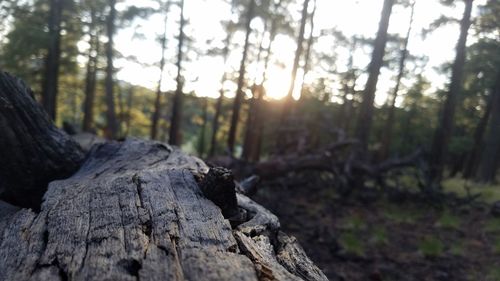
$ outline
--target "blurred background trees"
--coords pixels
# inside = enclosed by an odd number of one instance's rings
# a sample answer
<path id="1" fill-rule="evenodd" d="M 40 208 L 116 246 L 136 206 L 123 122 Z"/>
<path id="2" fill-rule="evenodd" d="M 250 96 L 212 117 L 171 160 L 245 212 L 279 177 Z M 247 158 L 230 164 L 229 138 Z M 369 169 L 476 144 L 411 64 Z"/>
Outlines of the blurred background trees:
<path id="1" fill-rule="evenodd" d="M 36 96 L 59 127 L 66 121 L 79 131 L 91 132 L 113 139 L 134 136 L 166 141 L 203 156 L 230 155 L 252 163 L 278 155 L 310 152 L 335 141 L 339 134 L 357 138 L 361 143 L 359 157 L 371 163 L 405 155 L 422 146 L 428 153 L 432 179 L 459 175 L 482 182 L 493 182 L 499 165 L 500 151 L 500 18 L 500 4 L 493 0 L 440 1 L 448 12 L 429 19 L 418 11 L 422 1 L 376 0 L 379 10 L 368 11 L 379 21 L 378 32 L 374 25 L 364 27 L 361 20 L 350 30 L 329 24 L 329 19 L 322 10 L 326 7 L 342 10 L 344 4 L 313 0 L 222 0 L 213 2 L 200 0 L 154 0 L 137 2 L 125 0 L 37 0 L 15 1 L 4 0 L 0 4 L 0 68 L 21 77 L 31 85 Z M 439 53 L 422 53 L 418 46 L 442 30 L 453 30 L 455 50 L 450 49 L 439 68 L 429 65 Z M 367 1 L 357 1 L 358 12 L 365 8 Z M 208 7 L 214 9 L 200 14 L 200 10 Z M 208 28 L 201 31 L 197 29 L 205 24 Z"/>

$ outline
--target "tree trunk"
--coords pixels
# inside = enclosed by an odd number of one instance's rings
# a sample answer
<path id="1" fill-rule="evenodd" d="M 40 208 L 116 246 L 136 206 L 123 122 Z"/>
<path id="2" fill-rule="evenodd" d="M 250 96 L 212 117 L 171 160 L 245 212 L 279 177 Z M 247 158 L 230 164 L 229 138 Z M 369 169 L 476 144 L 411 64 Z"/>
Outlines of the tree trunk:
<path id="1" fill-rule="evenodd" d="M 151 129 L 151 133 L 150 137 L 154 140 L 157 139 L 158 128 L 158 124 L 160 115 L 161 101 L 161 94 L 162 96 L 161 87 L 164 70 L 165 62 L 166 39 L 167 35 L 167 16 L 169 4 L 167 2 L 167 8 L 165 12 L 164 25 L 164 30 L 163 35 L 161 39 L 161 51 L 160 70 L 160 74 L 157 87 L 155 100 L 154 109 L 151 122 L 152 124 Z"/>
<path id="2" fill-rule="evenodd" d="M 86 72 L 85 87 L 84 115 L 83 119 L 82 130 L 85 132 L 93 132 L 94 109 L 94 105 L 96 86 L 97 60 L 98 62 L 99 44 L 100 43 L 99 36 L 99 32 L 97 31 L 95 9 L 92 5 L 91 10 L 91 22 L 89 28 L 89 33 L 90 37 L 89 42 L 89 46 L 87 68 Z"/>
<path id="3" fill-rule="evenodd" d="M 363 101 L 362 101 L 356 127 L 356 137 L 361 141 L 360 152 L 363 154 L 367 152 L 368 145 L 373 118 L 374 101 L 378 78 L 383 63 L 383 59 L 385 51 L 385 47 L 387 39 L 387 32 L 394 2 L 394 0 L 384 0 L 379 27 L 375 41 L 371 61 L 368 70 L 369 74 L 363 94 Z M 366 158 L 366 155 L 361 156 Z"/>
<path id="4" fill-rule="evenodd" d="M 489 96 L 488 94 L 486 103 L 486 107 L 480 120 L 474 132 L 474 143 L 472 148 L 468 156 L 463 173 L 463 177 L 467 179 L 471 178 L 476 174 L 482 146 L 484 139 L 484 137 L 493 105 L 494 97 L 494 88 Z"/>
<path id="5" fill-rule="evenodd" d="M 228 149 L 230 154 L 233 155 L 236 138 L 240 112 L 241 106 L 243 99 L 244 94 L 243 89 L 245 81 L 244 77 L 246 69 L 245 65 L 249 47 L 249 38 L 252 30 L 250 25 L 254 15 L 255 4 L 255 0 L 250 0 L 250 2 L 247 14 L 247 19 L 245 28 L 246 32 L 245 40 L 242 57 L 240 65 L 236 96 L 233 103 L 233 110 L 231 120 L 230 128 L 228 138 Z"/>
<path id="6" fill-rule="evenodd" d="M 205 153 L 205 141 L 206 129 L 208 121 L 208 98 L 206 97 L 204 98 L 203 99 L 203 112 L 202 117 L 203 121 L 201 130 L 198 148 L 199 156 L 203 157 Z"/>
<path id="7" fill-rule="evenodd" d="M 179 31 L 178 51 L 177 64 L 177 76 L 176 80 L 177 86 L 174 97 L 173 104 L 169 138 L 169 144 L 179 146 L 181 143 L 181 137 L 180 130 L 182 118 L 183 88 L 183 84 L 184 82 L 181 73 L 183 54 L 182 48 L 183 48 L 185 34 L 184 33 L 185 20 L 184 15 L 184 0 L 181 0 L 180 4 L 181 6 L 180 26 Z"/>
<path id="8" fill-rule="evenodd" d="M 316 0 L 313 0 L 313 10 L 309 18 L 310 22 L 310 31 L 307 43 L 307 48 L 305 54 L 303 72 L 302 84 L 300 93 L 302 98 L 302 96 L 305 90 L 305 83 L 304 83 L 306 76 L 310 69 L 310 58 L 314 41 L 313 33 L 314 31 L 314 19 L 316 11 L 317 5 Z"/>
<path id="9" fill-rule="evenodd" d="M 131 124 L 131 112 L 133 105 L 134 87 L 135 86 L 131 86 L 129 90 L 129 94 L 127 98 L 127 109 L 125 125 L 125 131 L 124 135 L 125 137 L 129 135 Z"/>
<path id="10" fill-rule="evenodd" d="M 217 99 L 216 108 L 212 125 L 212 135 L 210 143 L 210 149 L 209 156 L 212 157 L 215 155 L 217 143 L 217 134 L 219 127 L 219 120 L 221 113 L 222 109 L 222 105 L 224 97 L 224 91 L 225 90 L 221 89 L 219 98 Z"/>
<path id="11" fill-rule="evenodd" d="M 447 156 L 447 149 L 453 130 L 455 110 L 458 97 L 462 89 L 463 69 L 465 61 L 466 43 L 469 28 L 471 24 L 471 13 L 473 4 L 473 0 L 465 0 L 465 8 L 462 20 L 460 26 L 460 34 L 456 49 L 456 56 L 452 68 L 452 74 L 450 88 L 441 112 L 440 122 L 434 136 L 430 157 L 430 172 L 429 179 L 434 183 L 439 183 L 442 177 L 445 160 Z"/>
<path id="12" fill-rule="evenodd" d="M 224 92 L 223 85 L 226 80 L 226 70 L 224 70 L 224 73 L 221 79 L 220 84 L 221 89 L 219 90 L 220 94 L 216 104 L 215 112 L 212 123 L 212 134 L 210 142 L 210 146 L 209 157 L 213 157 L 215 154 L 217 146 L 217 135 L 219 127 L 219 119 L 221 114 L 224 97 Z M 224 64 L 226 67 L 229 51 L 229 46 L 232 38 L 232 34 L 228 29 L 227 34 L 225 41 L 225 46 L 223 49 L 223 54 Z"/>
<path id="13" fill-rule="evenodd" d="M 299 35 L 297 39 L 297 49 L 296 49 L 294 61 L 291 74 L 291 80 L 289 90 L 287 95 L 285 101 L 280 120 L 282 120 L 279 122 L 283 125 L 288 119 L 291 109 L 293 101 L 293 94 L 295 87 L 295 82 L 300 60 L 303 50 L 303 43 L 304 39 L 305 27 L 307 20 L 307 12 L 308 8 L 309 0 L 304 0 L 302 12 L 301 22 L 300 26 Z"/>
<path id="14" fill-rule="evenodd" d="M 392 141 L 392 135 L 394 124 L 395 113 L 396 107 L 396 102 L 398 95 L 400 84 L 405 72 L 405 64 L 408 53 L 408 45 L 413 23 L 415 2 L 411 3 L 411 13 L 407 32 L 403 44 L 403 48 L 401 51 L 401 55 L 400 59 L 399 64 L 398 74 L 396 78 L 396 84 L 393 91 L 389 106 L 389 109 L 387 119 L 383 133 L 381 149 L 379 156 L 379 160 L 383 160 L 387 159 L 391 147 Z"/>
<path id="15" fill-rule="evenodd" d="M 348 95 L 351 94 L 353 98 L 355 93 L 355 87 L 357 78 L 354 68 L 354 53 L 356 49 L 357 44 L 357 40 L 353 40 L 350 50 L 350 53 L 347 65 L 347 72 L 345 73 L 345 77 L 343 77 L 343 102 L 340 109 L 339 116 L 337 119 L 337 123 L 339 124 L 339 127 L 348 133 L 350 128 L 350 123 L 352 114 L 352 99 L 350 100 L 348 99 Z"/>
<path id="16" fill-rule="evenodd" d="M 485 183 L 490 183 L 494 182 L 498 165 L 498 156 L 500 156 L 500 70 L 499 70 L 497 79 L 495 84 L 495 88 L 492 94 L 492 104 L 491 117 L 488 128 L 488 132 L 484 144 L 484 148 L 481 154 L 481 159 L 476 179 L 480 182 Z"/>
<path id="17" fill-rule="evenodd" d="M 249 104 L 248 114 L 245 127 L 245 134 L 243 143 L 242 154 L 242 158 L 248 161 L 250 156 L 253 152 L 257 139 L 254 137 L 257 137 L 257 120 L 259 116 L 259 101 L 261 98 L 261 93 L 260 89 L 262 84 L 257 86 L 257 77 L 255 77 L 251 90 L 252 94 Z M 264 45 L 264 41 L 268 26 L 268 22 L 266 19 L 264 22 L 264 27 L 262 35 L 259 46 L 259 50 L 257 56 L 256 63 L 259 64 L 262 58 L 262 54 L 265 50 Z"/>
<path id="18" fill-rule="evenodd" d="M 45 75 L 42 90 L 42 104 L 52 120 L 56 121 L 57 105 L 58 82 L 59 74 L 61 28 L 63 5 L 63 0 L 50 0 L 50 11 L 48 20 L 49 34 L 48 51 L 45 63 Z"/>
<path id="19" fill-rule="evenodd" d="M 252 162 L 256 162 L 259 160 L 260 152 L 260 145 L 262 136 L 263 124 L 263 114 L 262 110 L 263 104 L 263 98 L 265 94 L 265 90 L 261 83 L 261 85 L 255 85 L 252 89 L 253 97 L 251 101 L 249 112 L 249 119 L 247 123 L 247 127 L 245 139 L 244 148 L 242 154 L 242 158 L 247 161 Z"/>
<path id="20" fill-rule="evenodd" d="M 69 176 L 78 168 L 84 157 L 82 150 L 71 138 L 52 124 L 49 116 L 33 98 L 33 92 L 19 79 L 15 78 L 4 72 L 0 72 L 0 130 L 2 134 L 0 141 L 0 199 L 15 205 L 37 209 L 49 182 L 53 180 Z"/>
<path id="21" fill-rule="evenodd" d="M 106 134 L 107 138 L 112 139 L 116 139 L 117 137 L 118 128 L 115 109 L 114 92 L 114 83 L 113 78 L 114 72 L 113 61 L 114 57 L 113 42 L 113 38 L 115 30 L 115 26 L 116 8 L 115 9 L 116 0 L 109 0 L 109 7 L 110 9 L 106 24 L 107 24 L 107 33 L 108 41 L 106 47 L 106 55 L 107 61 L 106 72 L 105 85 L 107 112 L 106 110 L 107 123 Z"/>

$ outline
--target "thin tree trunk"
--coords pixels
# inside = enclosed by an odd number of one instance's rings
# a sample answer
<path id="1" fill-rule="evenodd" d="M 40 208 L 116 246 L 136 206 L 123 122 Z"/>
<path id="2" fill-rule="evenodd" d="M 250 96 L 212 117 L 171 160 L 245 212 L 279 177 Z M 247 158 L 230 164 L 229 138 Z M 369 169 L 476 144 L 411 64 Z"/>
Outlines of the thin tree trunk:
<path id="1" fill-rule="evenodd" d="M 293 94 L 295 87 L 295 82 L 300 60 L 303 50 L 303 43 L 304 39 L 305 27 L 307 20 L 307 12 L 308 8 L 309 0 L 304 0 L 302 12 L 301 22 L 300 26 L 299 35 L 297 39 L 297 46 L 293 65 L 291 75 L 291 80 L 289 90 L 287 95 L 285 99 L 284 108 L 283 108 L 280 120 L 282 125 L 288 120 L 288 116 L 291 110 L 293 99 Z"/>
<path id="2" fill-rule="evenodd" d="M 221 113 L 222 109 L 222 105 L 224 97 L 224 91 L 225 90 L 221 89 L 219 98 L 217 99 L 216 108 L 212 125 L 212 134 L 210 143 L 210 147 L 209 156 L 211 157 L 215 155 L 216 148 L 217 144 L 217 135 L 219 127 L 219 120 Z"/>
<path id="3" fill-rule="evenodd" d="M 93 130 L 94 110 L 94 105 L 96 86 L 97 60 L 98 60 L 99 46 L 100 41 L 96 26 L 96 20 L 95 9 L 91 6 L 91 20 L 89 34 L 90 34 L 88 58 L 85 85 L 84 115 L 83 120 L 82 128 L 84 132 L 90 132 Z"/>
<path id="4" fill-rule="evenodd" d="M 266 95 L 266 90 L 264 84 L 267 80 L 267 76 L 269 64 L 270 59 L 272 52 L 271 52 L 274 40 L 276 36 L 276 30 L 277 28 L 275 19 L 271 21 L 270 35 L 270 39 L 269 44 L 266 49 L 266 55 L 264 63 L 264 69 L 263 76 L 261 84 L 256 87 L 257 92 L 257 96 L 255 113 L 256 117 L 254 123 L 254 130 L 253 135 L 250 146 L 250 151 L 248 154 L 248 160 L 251 162 L 258 162 L 260 159 L 260 153 L 262 145 L 262 139 L 264 127 L 264 98 Z"/>
<path id="5" fill-rule="evenodd" d="M 131 121 L 131 113 L 133 102 L 134 91 L 134 87 L 132 85 L 129 90 L 129 94 L 127 98 L 127 109 L 125 127 L 125 131 L 124 136 L 127 137 L 130 131 Z"/>
<path id="6" fill-rule="evenodd" d="M 181 138 L 180 129 L 182 117 L 183 88 L 183 83 L 184 83 L 181 71 L 183 55 L 182 49 L 184 43 L 185 35 L 183 30 L 185 25 L 184 10 L 184 0 L 181 0 L 180 4 L 181 6 L 180 24 L 179 33 L 178 51 L 177 62 L 177 76 L 176 80 L 177 86 L 174 97 L 171 122 L 170 127 L 169 144 L 179 146 L 181 143 Z"/>
<path id="7" fill-rule="evenodd" d="M 245 28 L 246 32 L 245 40 L 242 57 L 240 65 L 237 90 L 233 105 L 233 109 L 230 127 L 228 139 L 228 149 L 230 154 L 233 155 L 236 138 L 240 112 L 242 102 L 244 93 L 243 91 L 244 83 L 244 77 L 246 69 L 245 65 L 248 53 L 249 45 L 249 38 L 252 30 L 250 25 L 254 15 L 255 4 L 255 0 L 250 0 L 250 2 L 247 14 L 247 20 Z"/>
<path id="8" fill-rule="evenodd" d="M 263 121 L 264 123 L 264 118 L 263 114 L 264 112 L 263 108 L 264 104 L 264 98 L 266 94 L 266 91 L 262 84 L 258 86 L 258 97 L 256 103 L 256 110 L 255 131 L 253 141 L 251 145 L 251 150 L 249 154 L 249 161 L 254 162 L 258 162 L 260 159 L 260 154 L 262 143 L 262 139 L 264 126 Z"/>
<path id="9" fill-rule="evenodd" d="M 210 146 L 209 157 L 213 157 L 217 148 L 217 135 L 219 127 L 219 121 L 222 109 L 222 106 L 224 98 L 224 92 L 223 85 L 227 78 L 226 72 L 224 72 L 220 82 L 221 88 L 219 97 L 216 104 L 216 108 L 215 113 L 213 118 L 212 129 L 212 134 L 210 142 Z M 229 51 L 229 47 L 232 36 L 232 33 L 228 31 L 227 36 L 225 40 L 225 46 L 223 50 L 223 56 L 224 64 L 226 67 Z"/>
<path id="10" fill-rule="evenodd" d="M 261 138 L 262 130 L 262 107 L 264 92 L 264 88 L 261 84 L 259 85 L 255 84 L 252 88 L 252 92 L 253 96 L 250 106 L 249 114 L 247 122 L 247 127 L 244 146 L 242 157 L 245 160 L 252 162 L 254 162 L 258 160 L 260 152 L 259 149 L 259 143 Z"/>
<path id="11" fill-rule="evenodd" d="M 118 138 L 123 138 L 123 134 L 122 127 L 123 123 L 125 120 L 125 106 L 124 93 L 122 88 L 119 84 L 116 88 L 117 88 L 118 108 L 117 117 L 118 133 Z"/>
<path id="12" fill-rule="evenodd" d="M 498 165 L 498 156 L 500 156 L 500 69 L 498 72 L 494 90 L 492 93 L 492 102 L 491 117 L 488 128 L 488 132 L 484 144 L 484 149 L 481 154 L 481 159 L 478 170 L 476 180 L 483 183 L 490 183 L 494 182 Z"/>
<path id="13" fill-rule="evenodd" d="M 471 24 L 471 13 L 473 4 L 473 0 L 465 0 L 465 8 L 462 20 L 460 26 L 460 34 L 456 49 L 456 56 L 452 68 L 452 74 L 450 87 L 441 114 L 440 122 L 434 136 L 433 143 L 430 155 L 430 169 L 429 180 L 433 183 L 439 183 L 442 177 L 444 165 L 447 155 L 447 149 L 453 130 L 455 110 L 458 97 L 462 89 L 463 69 L 465 61 L 466 43 L 469 28 Z"/>
<path id="14" fill-rule="evenodd" d="M 245 135 L 243 144 L 242 155 L 242 159 L 249 160 L 250 152 L 253 148 L 255 143 L 256 125 L 256 120 L 258 116 L 258 108 L 257 101 L 260 97 L 260 91 L 257 91 L 258 87 L 257 82 L 257 77 L 255 77 L 251 91 L 252 93 L 252 97 L 249 102 L 249 107 L 248 114 L 245 127 Z M 265 49 L 263 44 L 268 25 L 268 21 L 266 19 L 264 23 L 264 28 L 261 39 L 257 56 L 256 63 L 259 64 L 263 53 Z"/>
<path id="15" fill-rule="evenodd" d="M 392 141 L 392 133 L 394 125 L 395 112 L 396 108 L 396 102 L 401 82 L 405 72 L 405 64 L 408 53 L 408 45 L 413 23 L 414 15 L 415 0 L 411 5 L 411 13 L 407 32 L 403 44 L 403 48 L 401 51 L 401 57 L 400 57 L 398 73 L 396 80 L 396 84 L 393 91 L 389 106 L 387 121 L 385 124 L 385 128 L 383 131 L 382 141 L 380 154 L 379 156 L 379 160 L 385 160 L 388 156 L 391 147 Z"/>
<path id="16" fill-rule="evenodd" d="M 356 127 L 356 136 L 360 141 L 361 144 L 360 149 L 361 154 L 365 153 L 367 150 L 373 118 L 374 101 L 378 77 L 383 63 L 383 59 L 385 51 L 385 47 L 387 39 L 387 32 L 394 2 L 394 0 L 384 0 L 379 27 L 375 41 L 371 61 L 368 69 L 369 73 L 364 92 Z"/>
<path id="17" fill-rule="evenodd" d="M 114 82 L 113 76 L 114 72 L 113 61 L 114 57 L 113 42 L 113 38 L 115 30 L 115 26 L 116 8 L 115 9 L 116 0 L 109 0 L 109 6 L 110 10 L 107 19 L 107 33 L 108 41 L 106 47 L 106 55 L 107 61 L 106 72 L 105 85 L 106 101 L 107 109 L 106 114 L 107 120 L 106 137 L 110 139 L 116 139 L 118 129 L 116 117 L 114 95 Z"/>
<path id="18" fill-rule="evenodd" d="M 310 16 L 310 31 L 307 43 L 307 48 L 305 54 L 304 65 L 303 69 L 304 69 L 302 81 L 301 89 L 300 93 L 301 97 L 305 89 L 305 83 L 304 83 L 306 76 L 310 69 L 310 58 L 314 39 L 313 35 L 314 29 L 314 19 L 316 11 L 317 5 L 316 0 L 313 0 L 313 10 Z"/>
<path id="19" fill-rule="evenodd" d="M 487 102 L 486 107 L 480 120 L 474 132 L 474 143 L 472 148 L 468 156 L 463 173 L 463 177 L 467 179 L 473 177 L 476 173 L 482 146 L 488 122 L 491 112 L 493 105 L 493 100 L 494 92 L 487 96 Z"/>
<path id="20" fill-rule="evenodd" d="M 50 116 L 52 120 L 56 121 L 57 105 L 58 82 L 59 76 L 61 30 L 61 28 L 63 5 L 63 0 L 50 0 L 50 11 L 48 24 L 49 30 L 48 52 L 45 63 L 45 75 L 42 87 L 42 103 L 44 108 Z"/>
<path id="21" fill-rule="evenodd" d="M 208 121 L 208 99 L 206 96 L 203 100 L 203 112 L 202 116 L 203 122 L 200 134 L 200 136 L 198 148 L 199 156 L 203 157 L 205 153 L 205 141 L 206 129 Z"/>
<path id="22" fill-rule="evenodd" d="M 164 25 L 164 30 L 163 35 L 161 39 L 161 51 L 160 70 L 160 74 L 157 87 L 156 93 L 156 97 L 154 106 L 154 110 L 152 115 L 151 137 L 154 141 L 157 137 L 159 117 L 160 117 L 161 97 L 162 94 L 161 89 L 162 80 L 164 71 L 165 61 L 166 40 L 167 34 L 167 18 L 169 3 L 167 3 L 167 7 L 165 12 Z"/>
<path id="23" fill-rule="evenodd" d="M 348 98 L 349 93 L 350 94 L 354 95 L 354 90 L 356 82 L 356 77 L 355 72 L 353 68 L 354 64 L 354 53 L 356 49 L 357 44 L 357 40 L 354 40 L 351 47 L 350 54 L 347 65 L 347 72 L 344 78 L 343 89 L 344 93 L 342 98 L 343 102 L 340 109 L 339 116 L 337 122 L 342 129 L 347 132 L 349 128 L 350 120 L 353 118 L 350 118 L 350 110 L 352 106 L 351 102 Z M 350 82 L 353 85 L 349 85 Z"/>

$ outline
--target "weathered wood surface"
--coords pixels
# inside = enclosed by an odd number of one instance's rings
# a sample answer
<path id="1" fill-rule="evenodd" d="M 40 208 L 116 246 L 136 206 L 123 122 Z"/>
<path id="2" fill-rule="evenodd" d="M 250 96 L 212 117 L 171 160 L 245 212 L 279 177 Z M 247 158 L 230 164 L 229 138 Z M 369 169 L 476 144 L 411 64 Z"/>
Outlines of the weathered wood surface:
<path id="1" fill-rule="evenodd" d="M 197 183 L 207 173 L 208 167 L 200 160 L 160 143 L 135 140 L 128 140 L 122 143 L 108 143 L 95 146 L 79 171 L 70 178 L 51 182 L 39 213 L 26 209 L 18 210 L 11 206 L 0 204 L 0 211 L 4 207 L 10 211 L 0 216 L 0 280 L 328 280 L 325 276 L 307 257 L 296 241 L 280 232 L 278 219 L 264 208 L 242 195 L 237 196 L 241 222 L 232 228 L 229 220 L 224 218 L 219 207 L 205 197 Z"/>
<path id="2" fill-rule="evenodd" d="M 77 170 L 84 158 L 84 154 L 78 145 L 67 135 L 53 125 L 49 117 L 40 105 L 34 100 L 32 91 L 20 79 L 16 78 L 5 72 L 0 71 L 0 199 L 16 205 L 27 207 L 37 207 L 50 181 L 70 176 Z"/>

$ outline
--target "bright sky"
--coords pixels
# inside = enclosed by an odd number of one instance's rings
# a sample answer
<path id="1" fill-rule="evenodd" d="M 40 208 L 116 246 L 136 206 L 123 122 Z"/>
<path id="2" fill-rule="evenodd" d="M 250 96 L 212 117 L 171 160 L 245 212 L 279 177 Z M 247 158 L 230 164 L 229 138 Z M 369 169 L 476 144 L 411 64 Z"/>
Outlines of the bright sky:
<path id="1" fill-rule="evenodd" d="M 431 22 L 443 14 L 460 18 L 464 7 L 460 0 L 455 8 L 445 8 L 435 0 L 417 0 L 413 30 L 409 45 L 409 50 L 411 54 L 428 56 L 429 60 L 423 72 L 432 82 L 434 87 L 442 87 L 448 78 L 438 74 L 434 69 L 446 62 L 452 61 L 459 30 L 458 25 L 449 25 L 439 29 L 423 39 L 421 35 L 422 29 L 428 27 Z M 362 35 L 368 37 L 375 37 L 378 25 L 383 0 L 317 0 L 318 6 L 315 19 L 315 34 L 335 27 L 347 35 Z M 195 40 L 190 45 L 201 50 L 207 47 L 207 41 L 212 40 L 212 45 L 223 41 L 226 36 L 220 22 L 230 17 L 230 7 L 221 0 L 185 0 L 185 14 L 190 22 L 186 32 Z M 241 48 L 233 49 L 226 66 L 221 58 L 190 52 L 190 62 L 184 63 L 183 70 L 186 80 L 185 92 L 193 90 L 200 96 L 216 97 L 220 88 L 220 80 L 225 70 L 237 70 L 241 56 Z M 155 65 L 160 60 L 161 50 L 159 43 L 155 40 L 163 31 L 163 15 L 155 15 L 146 20 L 136 21 L 135 26 L 119 31 L 116 38 L 116 48 L 126 56 L 135 56 L 144 64 Z M 291 67 L 295 50 L 295 38 L 279 35 L 273 45 L 273 62 L 270 66 L 267 85 L 268 95 L 272 98 L 280 98 L 286 95 L 289 86 Z M 145 66 L 122 59 L 116 62 L 116 66 L 121 68 L 117 75 L 119 79 L 150 88 L 155 90 L 160 72 L 158 66 Z M 167 64 L 161 90 L 174 90 L 176 69 L 173 61 L 177 51 L 176 42 L 179 8 L 173 5 L 169 14 L 168 27 L 168 40 L 166 56 L 173 60 Z M 410 10 L 395 5 L 390 23 L 389 32 L 404 35 L 407 29 Z M 376 104 L 381 104 L 385 101 L 387 92 L 392 88 L 394 74 L 383 68 L 379 82 L 376 99 Z M 371 49 L 360 50 L 355 53 L 355 66 L 363 68 L 370 62 Z M 328 53 L 336 46 L 334 40 L 321 40 L 314 46 L 316 50 Z M 340 70 L 344 69 L 349 53 L 345 49 L 338 58 L 336 67 Z M 263 66 L 248 65 L 248 77 L 259 77 Z M 306 76 L 306 82 L 311 82 L 326 74 L 320 72 Z M 235 84 L 226 83 L 227 95 L 234 96 Z M 297 5 L 292 12 L 296 17 L 300 16 L 301 5 Z M 234 41 L 243 43 L 243 32 L 236 34 Z M 251 24 L 255 29 L 262 30 L 262 24 L 257 20 Z M 146 0 L 135 1 L 136 5 L 147 5 L 153 2 Z M 143 33 L 144 37 L 140 38 L 134 36 L 135 32 Z M 297 85 L 301 83 L 302 75 L 299 71 Z M 363 88 L 364 82 L 361 77 L 358 87 Z M 478 0 L 475 4 L 482 4 L 485 0 Z M 412 81 L 403 81 L 403 84 L 408 84 Z"/>

